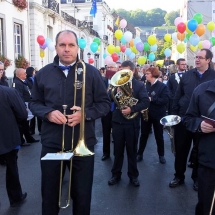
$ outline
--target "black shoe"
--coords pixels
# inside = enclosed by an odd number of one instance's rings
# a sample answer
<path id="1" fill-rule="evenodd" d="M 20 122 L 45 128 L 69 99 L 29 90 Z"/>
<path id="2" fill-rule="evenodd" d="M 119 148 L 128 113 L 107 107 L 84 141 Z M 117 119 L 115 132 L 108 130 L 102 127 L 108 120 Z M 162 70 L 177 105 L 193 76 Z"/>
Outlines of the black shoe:
<path id="1" fill-rule="evenodd" d="M 15 201 L 14 202 L 12 201 L 10 202 L 10 206 L 13 207 L 19 206 L 19 205 L 23 203 L 27 196 L 27 194 L 25 191 L 24 195 L 23 193 L 20 199 L 21 200 Z"/>
<path id="2" fill-rule="evenodd" d="M 101 160 L 104 161 L 108 159 L 109 157 L 110 159 L 110 155 L 103 155 Z"/>
<path id="3" fill-rule="evenodd" d="M 165 164 L 166 162 L 166 160 L 164 156 L 159 156 L 159 160 L 161 164 Z"/>
<path id="4" fill-rule="evenodd" d="M 183 184 L 184 184 L 184 180 L 180 179 L 176 177 L 169 183 L 169 187 L 174 188 L 179 186 Z"/>
<path id="5" fill-rule="evenodd" d="M 195 181 L 193 184 L 193 189 L 196 191 L 198 191 L 198 181 Z"/>
<path id="6" fill-rule="evenodd" d="M 141 155 L 137 155 L 136 160 L 138 162 L 142 161 L 143 160 L 143 156 Z"/>
<path id="7" fill-rule="evenodd" d="M 20 145 L 22 146 L 30 146 L 32 144 L 28 143 L 25 142 Z"/>
<path id="8" fill-rule="evenodd" d="M 114 185 L 118 183 L 121 179 L 121 177 L 117 177 L 113 176 L 108 182 L 109 185 Z"/>
<path id="9" fill-rule="evenodd" d="M 136 187 L 140 186 L 140 184 L 137 178 L 132 178 L 134 179 L 130 179 L 130 183 L 132 183 L 134 187 Z"/>
<path id="10" fill-rule="evenodd" d="M 28 141 L 26 142 L 31 143 L 39 142 L 41 140 L 37 140 L 33 138 L 31 139 Z"/>

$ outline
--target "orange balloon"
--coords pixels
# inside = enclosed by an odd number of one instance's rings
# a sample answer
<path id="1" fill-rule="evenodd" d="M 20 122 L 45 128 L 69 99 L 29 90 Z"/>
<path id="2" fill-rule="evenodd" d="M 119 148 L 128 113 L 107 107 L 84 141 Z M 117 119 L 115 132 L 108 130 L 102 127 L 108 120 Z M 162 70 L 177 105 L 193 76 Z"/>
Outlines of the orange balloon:
<path id="1" fill-rule="evenodd" d="M 205 33 L 206 29 L 204 25 L 203 24 L 199 24 L 195 32 L 198 36 L 201 36 Z"/>
<path id="2" fill-rule="evenodd" d="M 134 40 L 132 39 L 129 43 L 131 48 L 132 47 L 134 46 Z"/>
<path id="3" fill-rule="evenodd" d="M 181 41 L 183 41 L 185 38 L 185 33 L 182 34 L 178 32 L 177 35 L 177 39 Z"/>

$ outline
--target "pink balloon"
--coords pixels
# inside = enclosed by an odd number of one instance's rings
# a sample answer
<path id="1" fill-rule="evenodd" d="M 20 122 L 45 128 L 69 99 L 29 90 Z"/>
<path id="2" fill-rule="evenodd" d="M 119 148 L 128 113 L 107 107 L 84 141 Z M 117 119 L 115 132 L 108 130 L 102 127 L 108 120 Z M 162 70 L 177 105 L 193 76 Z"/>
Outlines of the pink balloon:
<path id="1" fill-rule="evenodd" d="M 106 66 L 107 65 L 113 63 L 113 60 L 111 56 L 107 56 L 104 61 L 105 61 Z"/>
<path id="2" fill-rule="evenodd" d="M 177 27 L 179 23 L 183 23 L 183 21 L 182 17 L 177 17 L 174 21 L 175 26 Z"/>
<path id="3" fill-rule="evenodd" d="M 121 28 L 125 28 L 127 25 L 127 21 L 124 19 L 123 18 L 120 22 L 120 26 Z"/>
<path id="4" fill-rule="evenodd" d="M 206 49 L 210 49 L 211 47 L 211 42 L 209 40 L 206 40 L 202 41 L 202 47 Z"/>

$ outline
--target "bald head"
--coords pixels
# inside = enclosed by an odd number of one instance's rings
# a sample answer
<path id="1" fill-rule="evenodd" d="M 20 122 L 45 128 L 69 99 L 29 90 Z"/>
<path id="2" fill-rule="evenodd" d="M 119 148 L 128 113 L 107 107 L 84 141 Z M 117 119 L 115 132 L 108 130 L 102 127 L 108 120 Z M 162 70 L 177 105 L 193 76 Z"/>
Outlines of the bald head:
<path id="1" fill-rule="evenodd" d="M 25 80 L 26 78 L 26 70 L 22 68 L 17 68 L 15 72 L 17 78 L 22 79 L 20 80 Z"/>

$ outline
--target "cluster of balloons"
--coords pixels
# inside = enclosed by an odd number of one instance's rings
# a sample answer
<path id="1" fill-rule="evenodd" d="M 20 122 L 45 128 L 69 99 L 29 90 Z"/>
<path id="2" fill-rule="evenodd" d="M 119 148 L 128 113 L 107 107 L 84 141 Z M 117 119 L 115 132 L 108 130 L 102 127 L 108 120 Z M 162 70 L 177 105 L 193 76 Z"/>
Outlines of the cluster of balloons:
<path id="1" fill-rule="evenodd" d="M 39 44 L 40 48 L 40 57 L 43 58 L 45 57 L 45 53 L 44 51 L 48 46 L 49 51 L 54 51 L 55 49 L 55 45 L 50 38 L 45 38 L 44 36 L 40 35 L 38 35 L 37 38 L 37 43 Z"/>

